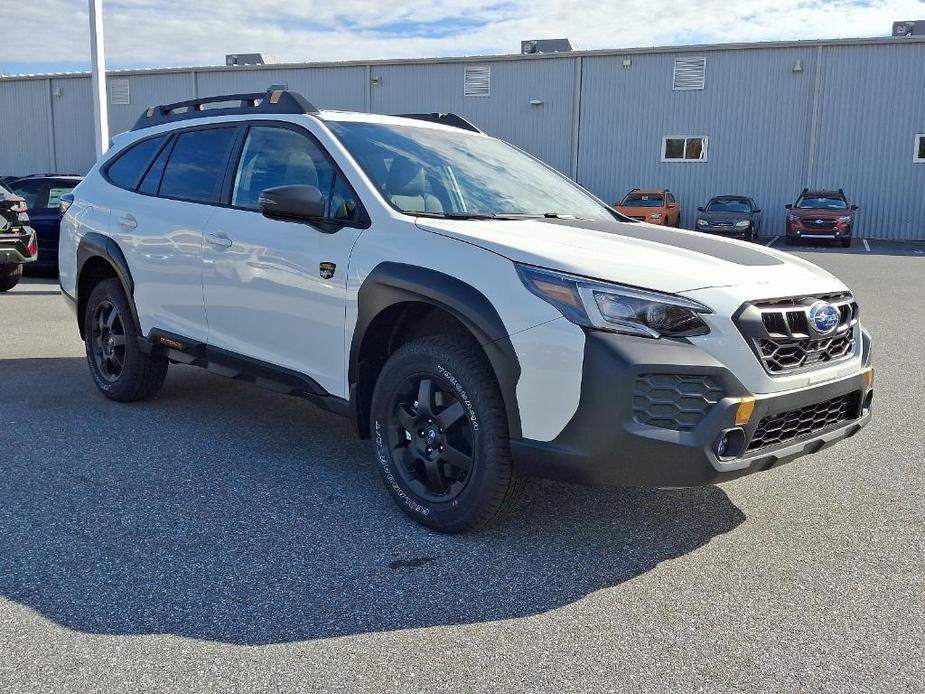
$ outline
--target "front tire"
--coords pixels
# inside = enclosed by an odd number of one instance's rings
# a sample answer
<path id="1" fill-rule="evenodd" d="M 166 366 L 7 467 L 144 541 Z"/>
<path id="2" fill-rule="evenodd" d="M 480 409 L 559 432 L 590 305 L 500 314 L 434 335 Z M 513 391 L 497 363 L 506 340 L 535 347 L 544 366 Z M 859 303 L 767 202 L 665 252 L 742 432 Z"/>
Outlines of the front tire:
<path id="1" fill-rule="evenodd" d="M 86 354 L 91 374 L 98 388 L 106 397 L 119 402 L 129 402 L 150 399 L 157 395 L 165 379 L 169 363 L 166 357 L 145 354 L 140 348 L 138 339 L 140 334 L 121 284 L 117 279 L 109 279 L 101 282 L 94 288 L 88 300 L 84 317 L 84 330 Z"/>
<path id="2" fill-rule="evenodd" d="M 371 436 L 375 443 L 378 467 L 393 499 L 402 511 L 421 524 L 438 531 L 453 534 L 480 529 L 517 504 L 523 481 L 513 470 L 504 402 L 489 365 L 475 342 L 459 337 L 436 336 L 417 339 L 399 348 L 386 362 L 375 385 L 371 409 Z"/>
<path id="3" fill-rule="evenodd" d="M 22 263 L 15 265 L 6 265 L 0 266 L 0 292 L 8 291 L 14 288 L 19 282 L 22 277 L 23 269 Z"/>

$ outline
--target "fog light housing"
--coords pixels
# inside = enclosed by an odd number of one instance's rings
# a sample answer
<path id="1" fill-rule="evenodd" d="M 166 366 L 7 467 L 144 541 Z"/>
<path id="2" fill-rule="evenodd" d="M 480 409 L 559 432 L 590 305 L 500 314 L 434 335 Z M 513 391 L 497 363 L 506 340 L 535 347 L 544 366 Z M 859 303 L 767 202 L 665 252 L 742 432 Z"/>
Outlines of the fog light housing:
<path id="1" fill-rule="evenodd" d="M 713 450 L 719 460 L 724 461 L 728 461 L 737 458 L 744 452 L 746 439 L 745 431 L 739 427 L 727 429 L 720 433 L 714 444 Z"/>

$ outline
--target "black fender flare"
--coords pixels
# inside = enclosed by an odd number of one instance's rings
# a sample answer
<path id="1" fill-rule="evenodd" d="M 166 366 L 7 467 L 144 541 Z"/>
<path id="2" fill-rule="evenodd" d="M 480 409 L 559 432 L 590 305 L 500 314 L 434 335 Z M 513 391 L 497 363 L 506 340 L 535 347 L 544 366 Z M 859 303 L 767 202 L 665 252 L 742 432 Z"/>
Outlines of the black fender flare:
<path id="1" fill-rule="evenodd" d="M 355 395 L 360 373 L 360 354 L 367 330 L 380 313 L 393 305 L 410 302 L 426 303 L 447 311 L 465 326 L 483 349 L 495 374 L 504 400 L 510 438 L 521 437 L 521 426 L 516 394 L 516 388 L 520 375 L 520 363 L 505 326 L 493 304 L 479 290 L 457 278 L 432 269 L 395 262 L 382 262 L 367 275 L 358 292 L 358 313 L 349 355 L 348 379 L 352 409 L 358 423 L 364 421 L 357 409 L 358 403 Z"/>
<path id="2" fill-rule="evenodd" d="M 81 275 L 86 264 L 91 258 L 99 257 L 105 260 L 113 269 L 122 285 L 132 312 L 132 316 L 136 326 L 140 326 L 139 320 L 133 297 L 134 287 L 134 281 L 124 254 L 117 242 L 105 235 L 95 232 L 89 232 L 82 237 L 77 247 L 76 278 L 77 301 L 79 309 L 85 307 L 87 298 L 80 296 Z M 82 311 L 78 310 L 77 318 L 80 332 L 83 338 L 83 320 Z"/>

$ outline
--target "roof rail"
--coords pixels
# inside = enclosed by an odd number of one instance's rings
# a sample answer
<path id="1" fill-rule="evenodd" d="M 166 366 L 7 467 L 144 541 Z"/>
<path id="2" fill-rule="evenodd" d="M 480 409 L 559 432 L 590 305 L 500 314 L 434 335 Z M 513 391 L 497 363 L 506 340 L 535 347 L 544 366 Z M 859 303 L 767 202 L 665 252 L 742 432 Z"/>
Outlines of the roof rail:
<path id="1" fill-rule="evenodd" d="M 394 114 L 398 117 L 420 120 L 458 128 L 478 133 L 483 132 L 469 121 L 454 113 L 406 113 L 404 114 Z"/>
<path id="2" fill-rule="evenodd" d="M 156 125 L 190 119 L 228 115 L 273 114 L 296 114 L 317 113 L 318 109 L 297 92 L 285 90 L 269 90 L 261 93 L 222 95 L 195 99 L 176 103 L 150 107 L 139 117 L 132 129 L 133 131 Z M 238 106 L 206 109 L 205 104 L 228 102 L 240 102 Z"/>

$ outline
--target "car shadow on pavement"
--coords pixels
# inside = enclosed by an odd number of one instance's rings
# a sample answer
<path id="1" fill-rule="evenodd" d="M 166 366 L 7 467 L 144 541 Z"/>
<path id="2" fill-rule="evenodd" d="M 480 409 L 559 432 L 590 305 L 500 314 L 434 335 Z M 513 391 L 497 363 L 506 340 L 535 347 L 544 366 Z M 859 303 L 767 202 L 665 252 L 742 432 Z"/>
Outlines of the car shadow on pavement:
<path id="1" fill-rule="evenodd" d="M 681 490 L 588 489 L 547 482 L 531 483 L 518 510 L 489 531 L 450 538 L 420 528 L 394 507 L 377 475 L 368 443 L 352 437 L 349 423 L 304 403 L 187 367 L 173 367 L 160 397 L 152 402 L 119 406 L 97 395 L 82 358 L 0 360 L 0 451 L 0 594 L 68 628 L 100 635 L 169 634 L 236 644 L 269 644 L 395 630 L 519 618 L 555 609 L 648 572 L 662 562 L 685 555 L 743 523 L 744 515 L 718 486 Z"/>

